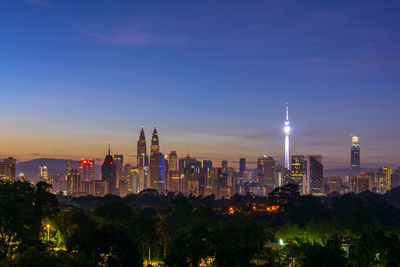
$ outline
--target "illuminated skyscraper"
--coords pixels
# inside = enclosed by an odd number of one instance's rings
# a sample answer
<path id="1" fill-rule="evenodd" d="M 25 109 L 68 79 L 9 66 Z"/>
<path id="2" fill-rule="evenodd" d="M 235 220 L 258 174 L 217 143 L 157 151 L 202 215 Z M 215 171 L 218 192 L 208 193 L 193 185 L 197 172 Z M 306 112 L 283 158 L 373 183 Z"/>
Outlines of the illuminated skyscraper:
<path id="1" fill-rule="evenodd" d="M 145 135 L 143 127 L 142 127 L 137 145 L 137 166 L 140 167 L 148 166 L 148 161 L 147 152 Z"/>
<path id="2" fill-rule="evenodd" d="M 153 133 L 151 144 L 150 163 L 150 188 L 156 189 L 160 194 L 164 194 L 165 192 L 165 183 L 166 179 L 165 170 L 165 163 L 164 156 L 160 151 L 158 133 L 155 126 Z"/>
<path id="3" fill-rule="evenodd" d="M 239 165 L 239 171 L 242 176 L 243 176 L 244 172 L 245 174 L 246 168 L 246 158 L 240 158 Z"/>
<path id="4" fill-rule="evenodd" d="M 37 183 L 40 182 L 48 182 L 48 166 L 44 165 L 40 165 L 39 168 L 39 170 L 36 181 Z"/>
<path id="5" fill-rule="evenodd" d="M 304 156 L 302 155 L 294 155 L 290 158 L 292 158 L 291 171 L 291 178 L 292 182 L 297 184 L 299 185 L 299 189 L 302 194 L 305 194 L 305 171 Z"/>
<path id="6" fill-rule="evenodd" d="M 363 192 L 368 190 L 372 192 L 374 187 L 374 174 L 372 173 L 368 173 L 362 172 L 358 175 L 353 175 L 349 177 L 350 184 L 350 191 L 357 193 Z"/>
<path id="7" fill-rule="evenodd" d="M 106 156 L 101 168 L 102 173 L 101 180 L 107 182 L 108 186 L 108 194 L 116 194 L 116 165 L 113 156 L 111 155 L 110 148 L 110 143 L 109 141 L 109 145 L 108 154 Z"/>
<path id="8" fill-rule="evenodd" d="M 16 159 L 10 157 L 6 159 L 5 159 L 1 162 L 0 163 L 0 180 L 3 180 L 14 181 L 16 177 Z"/>
<path id="9" fill-rule="evenodd" d="M 119 183 L 122 179 L 123 174 L 124 156 L 122 155 L 114 155 L 114 159 L 116 167 L 116 188 L 119 189 Z"/>
<path id="10" fill-rule="evenodd" d="M 151 155 L 155 155 L 159 153 L 160 151 L 159 141 L 158 134 L 156 127 L 154 127 L 152 138 L 151 145 Z"/>
<path id="11" fill-rule="evenodd" d="M 169 171 L 168 179 L 169 183 L 168 187 L 168 191 L 173 192 L 178 192 L 181 190 L 180 185 L 181 185 L 180 181 L 181 181 L 178 168 L 178 157 L 176 151 L 171 151 L 169 155 L 168 163 Z"/>
<path id="12" fill-rule="evenodd" d="M 264 168 L 266 155 L 264 155 L 264 156 L 257 159 L 257 173 L 256 182 L 261 183 L 263 182 L 264 176 Z"/>
<path id="13" fill-rule="evenodd" d="M 95 161 L 92 159 L 86 158 L 82 158 L 80 162 L 79 172 L 81 177 L 81 180 L 84 181 L 91 181 L 95 180 Z M 67 164 L 67 173 L 71 172 L 72 168 L 72 163 L 71 165 Z"/>
<path id="14" fill-rule="evenodd" d="M 286 104 L 286 118 L 283 129 L 285 136 L 285 168 L 289 170 L 290 169 L 289 152 L 289 137 L 292 129 L 291 128 L 289 120 L 288 109 L 288 104 Z"/>
<path id="15" fill-rule="evenodd" d="M 324 192 L 323 175 L 323 171 L 322 156 L 320 155 L 309 155 L 307 159 L 307 188 L 306 193 L 309 194 L 317 195 L 318 196 L 322 196 Z"/>
<path id="16" fill-rule="evenodd" d="M 269 188 L 270 189 L 274 189 L 275 187 L 275 161 L 271 156 L 264 158 L 264 170 L 263 185 Z"/>
<path id="17" fill-rule="evenodd" d="M 381 167 L 377 169 L 376 174 L 375 180 L 376 188 L 377 193 L 383 194 L 387 191 L 391 190 L 391 183 L 392 169 L 387 167 Z"/>
<path id="18" fill-rule="evenodd" d="M 76 196 L 83 195 L 85 194 L 84 189 L 84 184 L 81 178 L 81 177 L 80 173 L 76 170 L 75 169 L 71 169 L 71 170 L 67 175 L 67 194 L 71 196 Z"/>
<path id="19" fill-rule="evenodd" d="M 193 158 L 188 155 L 184 158 L 179 160 L 179 170 L 181 174 L 196 174 L 200 173 L 202 168 L 201 163 L 201 162 L 196 160 L 196 158 Z"/>
<path id="20" fill-rule="evenodd" d="M 359 175 L 360 173 L 360 153 L 359 136 L 352 136 L 351 156 L 351 174 L 355 176 Z"/>
<path id="21" fill-rule="evenodd" d="M 165 163 L 164 156 L 162 153 L 158 153 L 150 156 L 150 188 L 157 190 L 160 194 L 165 194 L 166 177 L 165 168 Z"/>

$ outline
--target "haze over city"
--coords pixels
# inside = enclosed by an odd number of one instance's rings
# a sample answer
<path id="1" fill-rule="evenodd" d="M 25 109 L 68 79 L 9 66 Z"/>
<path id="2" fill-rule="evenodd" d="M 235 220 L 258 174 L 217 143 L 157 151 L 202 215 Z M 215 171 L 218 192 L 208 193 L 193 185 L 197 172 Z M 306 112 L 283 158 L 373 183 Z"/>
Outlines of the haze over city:
<path id="1" fill-rule="evenodd" d="M 400 54 L 398 27 L 400 5 L 398 1 L 336 1 L 332 3 L 306 3 L 302 1 L 146 1 L 142 2 L 122 1 L 58 1 L 37 0 L 21 1 L 6 1 L 0 2 L 0 18 L 2 39 L 0 53 L 0 87 L 2 91 L 0 146 L 2 158 L 12 156 L 20 161 L 43 157 L 80 159 L 83 155 L 102 160 L 107 151 L 107 140 L 112 140 L 112 152 L 124 154 L 127 162 L 136 162 L 136 143 L 142 123 L 149 137 L 156 121 L 159 134 L 161 151 L 166 153 L 175 149 L 180 157 L 186 154 L 219 162 L 224 159 L 233 163 L 246 156 L 250 165 L 261 155 L 271 155 L 283 162 L 284 140 L 282 129 L 286 101 L 290 107 L 292 129 L 291 154 L 322 154 L 326 167 L 349 167 L 351 134 L 360 135 L 362 166 L 398 165 L 400 146 L 399 140 Z"/>

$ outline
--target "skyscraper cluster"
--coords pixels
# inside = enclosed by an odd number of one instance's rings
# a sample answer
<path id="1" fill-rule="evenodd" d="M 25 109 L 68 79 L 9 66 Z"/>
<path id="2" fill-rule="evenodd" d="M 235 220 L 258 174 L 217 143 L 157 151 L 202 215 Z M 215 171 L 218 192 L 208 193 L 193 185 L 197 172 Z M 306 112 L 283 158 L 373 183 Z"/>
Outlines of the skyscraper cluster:
<path id="1" fill-rule="evenodd" d="M 161 153 L 159 135 L 155 125 L 150 142 L 150 151 L 148 149 L 144 127 L 141 128 L 138 139 L 136 161 L 134 165 L 124 163 L 124 155 L 111 153 L 111 143 L 108 141 L 108 151 L 101 165 L 101 175 L 96 177 L 96 161 L 89 157 L 85 157 L 80 160 L 78 168 L 73 168 L 73 160 L 67 160 L 65 173 L 49 173 L 48 165 L 39 165 L 35 182 L 46 182 L 53 185 L 53 191 L 73 196 L 81 196 L 88 195 L 102 196 L 109 194 L 124 196 L 144 192 L 149 192 L 161 194 L 176 193 L 181 193 L 185 195 L 204 196 L 213 195 L 217 198 L 229 198 L 236 194 L 252 194 L 260 196 L 267 196 L 274 188 L 288 184 L 297 184 L 301 194 L 312 194 L 318 196 L 322 196 L 332 192 L 338 193 L 371 191 L 379 193 L 384 193 L 392 188 L 400 185 L 400 168 L 394 171 L 388 167 L 380 167 L 374 173 L 361 171 L 360 148 L 359 136 L 352 136 L 349 174 L 344 177 L 336 175 L 328 178 L 324 177 L 324 167 L 321 155 L 290 155 L 290 145 L 289 138 L 292 130 L 289 118 L 289 109 L 287 104 L 283 129 L 284 137 L 284 163 L 280 163 L 270 155 L 265 155 L 258 158 L 256 169 L 248 169 L 245 157 L 238 160 L 238 169 L 234 169 L 227 160 L 222 160 L 220 164 L 214 165 L 211 160 L 204 160 L 200 161 L 189 155 L 180 157 L 175 150 L 165 154 Z M 11 157 L 0 163 L 0 180 L 13 181 L 17 179 L 26 180 L 26 176 L 22 173 L 16 177 L 16 160 Z"/>

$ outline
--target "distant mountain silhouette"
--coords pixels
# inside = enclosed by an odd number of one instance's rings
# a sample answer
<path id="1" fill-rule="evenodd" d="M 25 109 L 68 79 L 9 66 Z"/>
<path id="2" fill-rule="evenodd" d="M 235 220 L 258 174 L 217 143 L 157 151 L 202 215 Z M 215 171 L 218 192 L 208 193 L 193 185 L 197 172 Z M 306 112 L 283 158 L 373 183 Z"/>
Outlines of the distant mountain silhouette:
<path id="1" fill-rule="evenodd" d="M 16 168 L 16 174 L 23 173 L 27 176 L 28 180 L 34 181 L 38 173 L 39 167 L 41 165 L 47 165 L 49 170 L 49 174 L 65 173 L 66 169 L 67 159 L 42 158 L 38 158 L 40 159 L 35 159 L 24 162 L 17 163 Z M 72 168 L 79 169 L 79 161 L 72 161 Z M 99 173 L 100 166 L 96 166 L 95 169 L 96 174 Z"/>

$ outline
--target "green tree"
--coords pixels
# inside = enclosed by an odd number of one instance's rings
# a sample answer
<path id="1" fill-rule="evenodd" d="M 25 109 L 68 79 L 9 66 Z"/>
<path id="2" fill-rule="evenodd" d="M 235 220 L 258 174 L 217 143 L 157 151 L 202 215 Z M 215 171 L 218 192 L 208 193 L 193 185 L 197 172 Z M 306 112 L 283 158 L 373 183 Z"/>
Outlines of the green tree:
<path id="1" fill-rule="evenodd" d="M 36 184 L 34 198 L 33 202 L 34 208 L 34 216 L 32 222 L 32 226 L 31 233 L 33 237 L 35 242 L 39 242 L 41 234 L 43 228 L 42 223 L 43 219 L 47 217 L 53 218 L 58 213 L 59 209 L 59 204 L 58 200 L 56 196 L 50 192 L 52 186 L 44 182 L 40 182 Z"/>
<path id="2" fill-rule="evenodd" d="M 212 212 L 209 208 L 201 207 L 194 209 L 189 203 L 186 198 L 178 198 L 171 200 L 171 205 L 164 221 L 163 239 L 166 244 L 166 256 L 165 261 L 168 266 L 198 266 L 201 260 L 209 255 L 208 242 L 210 230 L 213 224 L 212 221 Z"/>
<path id="3" fill-rule="evenodd" d="M 11 259 L 4 260 L 0 263 L 0 267 L 93 267 L 97 266 L 94 262 L 84 257 L 74 257 L 68 254 L 62 253 L 55 253 L 43 250 L 38 250 L 34 248 L 29 248 L 27 251 Z"/>
<path id="4" fill-rule="evenodd" d="M 318 267 L 322 266 L 327 267 L 335 267 L 346 266 L 345 252 L 341 248 L 341 240 L 335 237 L 325 241 L 321 244 L 316 242 L 312 243 L 308 242 L 300 242 L 296 245 L 292 246 L 288 245 L 287 249 L 294 251 L 294 257 L 297 263 L 301 266 L 314 267 Z"/>
<path id="5" fill-rule="evenodd" d="M 35 192 L 33 187 L 27 182 L 20 182 L 18 181 L 13 183 L 0 181 L 0 259 L 19 251 L 23 250 L 27 247 L 32 244 L 34 239 L 32 235 L 32 231 L 33 227 L 32 223 L 35 219 L 35 209 L 32 204 L 34 199 Z"/>
<path id="6" fill-rule="evenodd" d="M 107 267 L 121 267 L 128 266 L 137 267 L 142 266 L 142 258 L 139 252 L 139 249 L 136 243 L 130 239 L 127 233 L 123 230 L 116 227 L 112 225 L 106 225 L 99 229 L 97 235 L 98 241 L 98 252 L 102 259 L 102 263 Z"/>
<path id="7" fill-rule="evenodd" d="M 215 255 L 215 264 L 218 266 L 249 266 L 252 259 L 263 250 L 264 245 L 266 241 L 262 225 L 256 221 L 242 215 L 235 215 L 227 221 L 220 222 L 220 226 L 211 235 L 211 248 Z"/>

